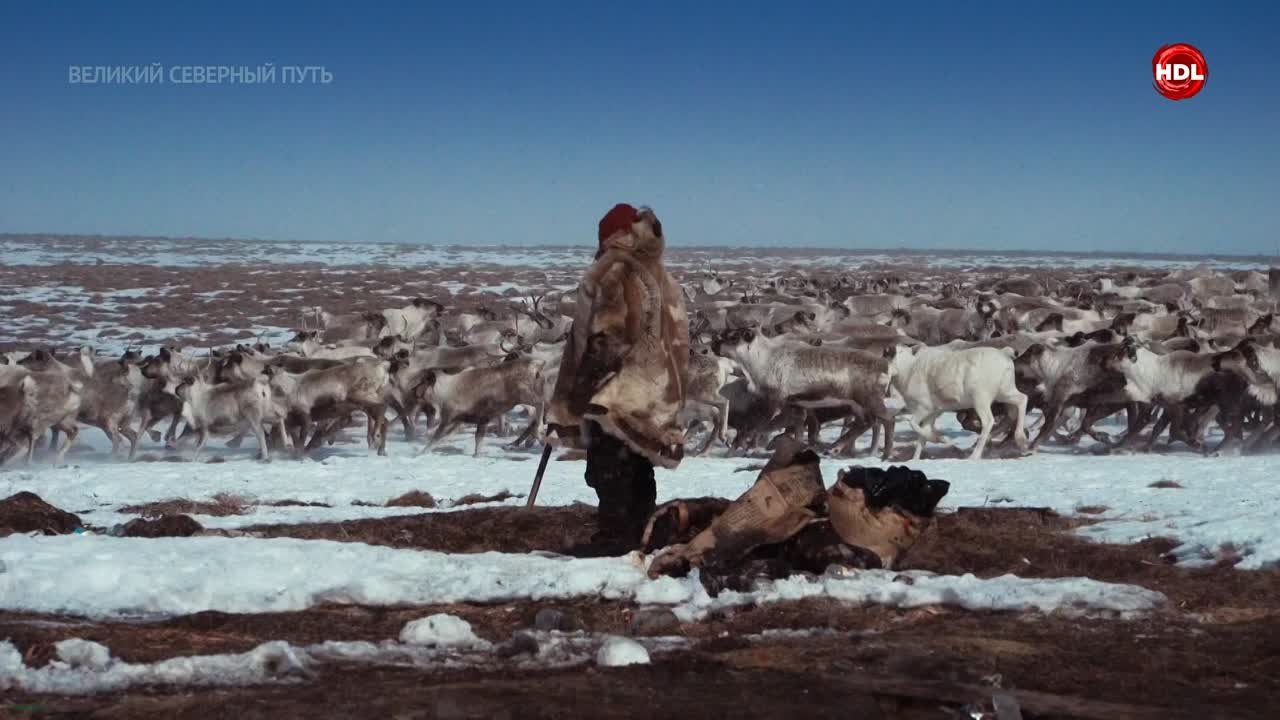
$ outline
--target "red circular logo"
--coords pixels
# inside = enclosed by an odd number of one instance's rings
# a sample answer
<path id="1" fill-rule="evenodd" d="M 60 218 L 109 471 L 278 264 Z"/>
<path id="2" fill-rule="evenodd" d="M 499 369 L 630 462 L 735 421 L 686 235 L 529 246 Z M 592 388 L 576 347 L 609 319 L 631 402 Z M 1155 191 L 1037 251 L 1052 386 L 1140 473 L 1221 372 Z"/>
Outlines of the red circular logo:
<path id="1" fill-rule="evenodd" d="M 1161 47 L 1155 53 L 1152 64 L 1155 89 L 1166 98 L 1177 101 L 1193 97 L 1203 89 L 1208 75 L 1207 63 L 1203 54 L 1194 46 L 1184 43 L 1176 43 Z"/>

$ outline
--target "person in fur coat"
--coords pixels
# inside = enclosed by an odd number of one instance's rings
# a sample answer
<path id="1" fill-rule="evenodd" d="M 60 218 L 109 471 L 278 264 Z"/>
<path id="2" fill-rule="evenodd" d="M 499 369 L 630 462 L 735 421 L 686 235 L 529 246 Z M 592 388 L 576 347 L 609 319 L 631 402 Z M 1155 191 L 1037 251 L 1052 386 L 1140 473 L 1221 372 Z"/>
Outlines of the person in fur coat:
<path id="1" fill-rule="evenodd" d="M 586 483 L 598 493 L 598 530 L 589 547 L 579 549 L 579 554 L 619 555 L 638 547 L 647 519 L 655 507 L 656 489 L 653 466 L 675 469 L 684 455 L 683 432 L 676 419 L 684 405 L 689 353 L 689 329 L 682 291 L 663 265 L 665 242 L 661 223 L 651 209 L 618 204 L 600 220 L 596 258 L 582 278 L 577 291 L 573 323 L 565 345 L 559 374 L 548 411 L 548 426 L 564 446 L 586 449 Z"/>

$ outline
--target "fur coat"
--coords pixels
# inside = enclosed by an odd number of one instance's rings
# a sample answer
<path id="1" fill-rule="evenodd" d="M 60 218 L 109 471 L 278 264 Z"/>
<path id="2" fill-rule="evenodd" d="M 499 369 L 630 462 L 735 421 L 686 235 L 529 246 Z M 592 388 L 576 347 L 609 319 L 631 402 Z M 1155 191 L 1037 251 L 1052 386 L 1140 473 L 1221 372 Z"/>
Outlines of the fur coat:
<path id="1" fill-rule="evenodd" d="M 565 445 L 581 447 L 587 421 L 591 421 L 655 465 L 670 469 L 677 467 L 683 456 L 683 431 L 676 419 L 684 405 L 689 351 L 688 321 L 681 289 L 663 266 L 664 240 L 660 224 L 650 209 L 641 209 L 631 225 L 603 240 L 596 261 L 588 268 L 577 289 L 573 324 L 564 348 L 559 374 L 548 411 L 548 426 Z"/>

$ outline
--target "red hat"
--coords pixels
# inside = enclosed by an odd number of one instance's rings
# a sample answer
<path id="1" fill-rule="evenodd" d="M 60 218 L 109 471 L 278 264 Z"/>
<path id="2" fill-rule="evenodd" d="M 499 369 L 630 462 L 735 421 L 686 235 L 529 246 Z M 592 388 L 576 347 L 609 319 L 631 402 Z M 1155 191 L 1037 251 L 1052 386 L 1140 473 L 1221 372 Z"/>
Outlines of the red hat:
<path id="1" fill-rule="evenodd" d="M 601 246 L 604 241 L 619 231 L 627 229 L 638 220 L 638 211 L 633 206 L 623 203 L 619 203 L 603 216 L 599 223 L 598 242 Z"/>

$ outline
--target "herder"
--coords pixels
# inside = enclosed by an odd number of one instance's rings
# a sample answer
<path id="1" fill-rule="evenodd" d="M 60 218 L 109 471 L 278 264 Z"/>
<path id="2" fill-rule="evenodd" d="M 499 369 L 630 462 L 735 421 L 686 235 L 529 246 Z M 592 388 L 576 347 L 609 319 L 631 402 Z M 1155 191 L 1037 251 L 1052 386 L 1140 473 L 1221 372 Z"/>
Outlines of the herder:
<path id="1" fill-rule="evenodd" d="M 589 545 L 575 549 L 578 555 L 619 555 L 638 548 L 647 521 L 655 506 L 656 490 L 654 465 L 674 470 L 684 455 L 683 433 L 676 420 L 684 404 L 689 352 L 689 328 L 682 292 L 663 264 L 665 241 L 661 224 L 652 210 L 619 203 L 600 220 L 596 258 L 584 275 L 577 290 L 574 317 L 548 413 L 548 426 L 566 446 L 584 448 L 587 454 L 585 479 L 598 495 L 597 531 Z"/>

